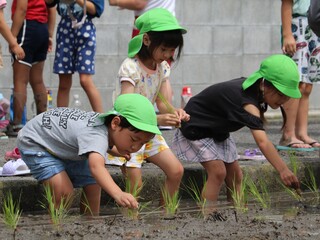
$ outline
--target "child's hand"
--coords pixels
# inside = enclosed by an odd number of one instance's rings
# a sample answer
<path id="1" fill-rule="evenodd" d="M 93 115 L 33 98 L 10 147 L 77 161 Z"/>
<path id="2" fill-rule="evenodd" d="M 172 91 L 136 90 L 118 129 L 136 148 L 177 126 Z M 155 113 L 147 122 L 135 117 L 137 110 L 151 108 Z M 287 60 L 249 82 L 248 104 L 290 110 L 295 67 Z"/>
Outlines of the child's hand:
<path id="1" fill-rule="evenodd" d="M 180 125 L 181 122 L 177 115 L 172 113 L 164 113 L 166 114 L 161 114 L 157 115 L 157 119 L 158 125 L 167 126 L 176 126 Z"/>
<path id="2" fill-rule="evenodd" d="M 16 58 L 18 59 L 16 60 L 21 60 L 25 57 L 25 53 L 23 49 L 22 49 L 20 45 L 16 44 L 12 45 L 14 46 L 9 46 L 10 51 L 15 54 Z"/>
<path id="3" fill-rule="evenodd" d="M 293 36 L 291 35 L 289 36 L 284 36 L 283 40 L 283 44 L 282 49 L 283 53 L 291 57 L 295 54 L 296 50 L 296 42 Z"/>
<path id="4" fill-rule="evenodd" d="M 176 109 L 175 112 L 178 117 L 181 121 L 185 121 L 185 122 L 190 120 L 190 115 L 185 112 L 186 111 L 180 108 L 178 109 Z"/>
<path id="5" fill-rule="evenodd" d="M 138 203 L 136 199 L 130 194 L 125 192 L 121 192 L 118 196 L 116 196 L 115 200 L 119 206 L 120 205 L 121 207 L 136 208 L 134 209 L 138 208 Z"/>
<path id="6" fill-rule="evenodd" d="M 298 178 L 287 168 L 280 172 L 280 176 L 282 181 L 287 187 L 291 187 L 295 189 L 300 189 L 300 184 Z"/>

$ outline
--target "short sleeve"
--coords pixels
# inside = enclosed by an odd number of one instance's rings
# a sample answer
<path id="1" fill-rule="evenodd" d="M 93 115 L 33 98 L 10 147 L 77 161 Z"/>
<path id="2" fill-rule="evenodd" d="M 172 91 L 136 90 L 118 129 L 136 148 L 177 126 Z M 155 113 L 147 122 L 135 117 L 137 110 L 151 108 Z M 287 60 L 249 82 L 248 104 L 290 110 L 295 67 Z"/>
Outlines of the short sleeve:
<path id="1" fill-rule="evenodd" d="M 92 1 L 96 8 L 96 12 L 95 17 L 100 17 L 102 14 L 104 10 L 104 0 L 94 0 Z"/>
<path id="2" fill-rule="evenodd" d="M 169 78 L 171 70 L 171 68 L 167 61 L 163 61 L 161 64 L 161 82 L 165 81 Z"/>
<path id="3" fill-rule="evenodd" d="M 132 83 L 135 86 L 141 78 L 141 71 L 137 64 L 137 60 L 131 59 L 132 58 L 127 58 L 122 64 L 119 70 L 118 75 L 120 82 L 124 81 L 128 81 Z"/>

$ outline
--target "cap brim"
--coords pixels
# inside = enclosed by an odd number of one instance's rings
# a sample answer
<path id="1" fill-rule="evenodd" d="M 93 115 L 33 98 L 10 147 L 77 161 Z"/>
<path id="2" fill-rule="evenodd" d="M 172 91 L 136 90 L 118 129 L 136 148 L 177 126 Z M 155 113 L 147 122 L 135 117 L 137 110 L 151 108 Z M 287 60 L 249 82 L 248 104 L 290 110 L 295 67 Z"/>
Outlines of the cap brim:
<path id="1" fill-rule="evenodd" d="M 296 89 L 291 89 L 287 87 L 282 86 L 276 83 L 272 83 L 275 88 L 283 94 L 291 98 L 301 98 L 301 93 L 299 89 L 298 88 Z"/>
<path id="2" fill-rule="evenodd" d="M 130 124 L 136 128 L 142 131 L 144 131 L 152 133 L 159 135 L 163 135 L 162 134 L 158 127 L 153 125 L 143 123 L 128 119 L 127 119 Z M 121 115 L 120 113 L 115 110 L 110 110 L 109 112 L 103 113 L 98 116 L 98 118 L 103 119 L 110 115 Z"/>

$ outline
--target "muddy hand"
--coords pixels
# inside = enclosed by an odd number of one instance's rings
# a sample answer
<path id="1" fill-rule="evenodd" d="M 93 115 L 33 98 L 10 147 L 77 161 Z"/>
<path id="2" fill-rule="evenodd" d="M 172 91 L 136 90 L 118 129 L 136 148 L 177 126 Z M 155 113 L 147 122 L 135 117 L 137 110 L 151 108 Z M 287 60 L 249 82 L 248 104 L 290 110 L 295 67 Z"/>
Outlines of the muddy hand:
<path id="1" fill-rule="evenodd" d="M 301 191 L 302 193 L 300 186 L 300 184 L 295 182 L 294 181 L 291 185 L 291 188 L 295 189 L 295 190 L 297 194 L 297 195 L 301 197 L 302 196 Z"/>

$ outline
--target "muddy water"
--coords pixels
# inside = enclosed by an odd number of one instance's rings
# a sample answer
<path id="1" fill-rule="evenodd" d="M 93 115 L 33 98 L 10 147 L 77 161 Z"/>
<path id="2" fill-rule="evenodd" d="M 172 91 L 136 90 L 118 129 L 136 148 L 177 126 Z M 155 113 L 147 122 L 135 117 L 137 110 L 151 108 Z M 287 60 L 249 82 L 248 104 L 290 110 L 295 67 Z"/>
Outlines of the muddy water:
<path id="1" fill-rule="evenodd" d="M 276 193 L 272 194 L 270 208 L 264 209 L 256 202 L 251 200 L 247 206 L 248 210 L 244 212 L 235 209 L 223 199 L 218 203 L 217 208 L 221 218 L 217 218 L 209 215 L 204 218 L 194 201 L 182 199 L 178 212 L 174 218 L 169 219 L 165 217 L 163 209 L 159 208 L 156 203 L 151 203 L 145 207 L 139 215 L 138 220 L 133 220 L 123 215 L 119 208 L 107 206 L 102 208 L 101 217 L 81 217 L 77 214 L 77 210 L 72 209 L 67 219 L 63 220 L 62 224 L 58 226 L 52 224 L 46 212 L 30 213 L 24 213 L 19 223 L 17 231 L 15 233 L 15 239 L 24 239 L 22 240 L 36 239 L 132 239 L 238 239 L 320 239 L 320 231 L 318 227 L 320 223 L 320 218 L 319 199 L 315 199 L 315 195 L 311 192 L 302 194 L 303 200 L 301 201 L 294 199 L 286 193 Z M 9 229 L 2 223 L 0 223 L 1 235 L 1 239 L 13 239 L 13 231 Z"/>

